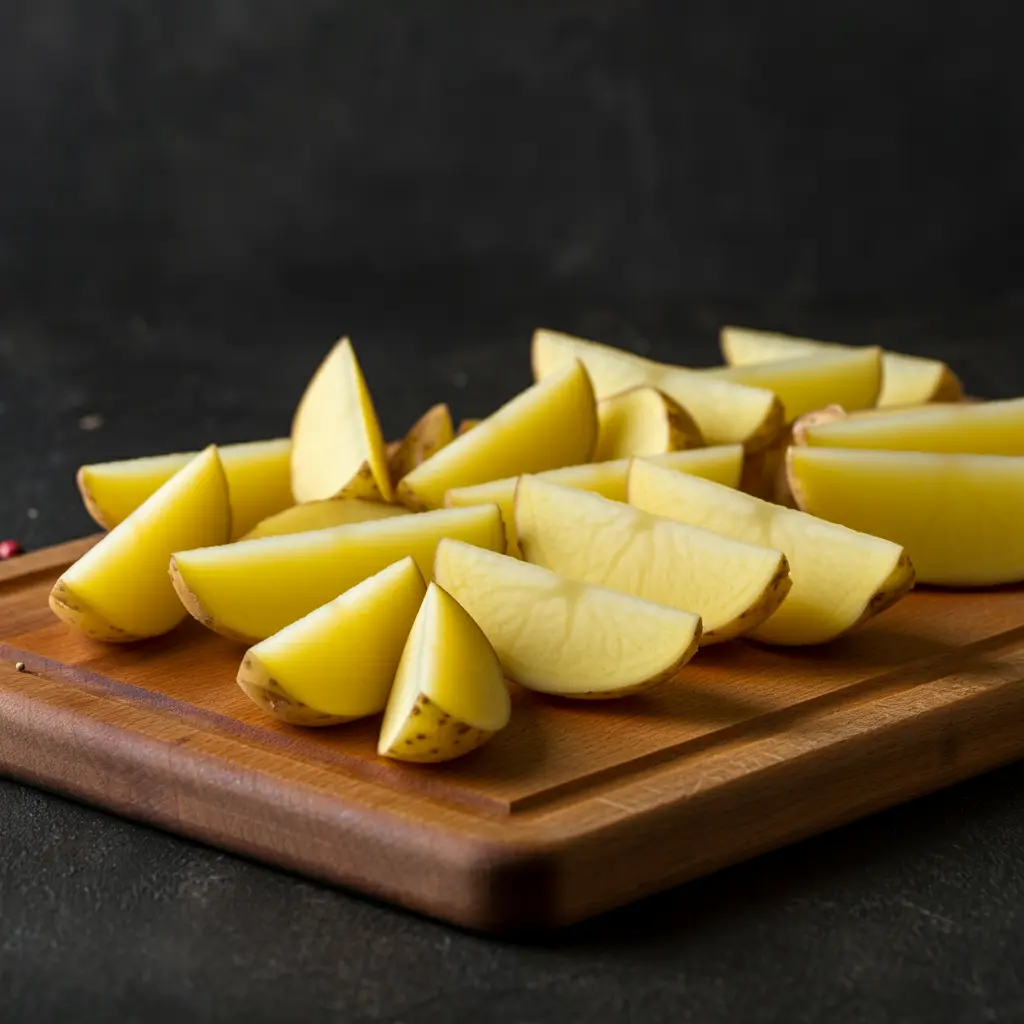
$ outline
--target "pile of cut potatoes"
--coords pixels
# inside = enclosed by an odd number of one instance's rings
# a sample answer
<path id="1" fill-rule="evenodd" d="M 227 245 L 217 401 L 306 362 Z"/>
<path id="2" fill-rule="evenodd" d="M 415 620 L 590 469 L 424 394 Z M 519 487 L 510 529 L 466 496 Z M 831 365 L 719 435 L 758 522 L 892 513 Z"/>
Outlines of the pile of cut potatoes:
<path id="1" fill-rule="evenodd" d="M 531 343 L 535 384 L 482 420 L 454 421 L 446 404 L 434 405 L 397 441 L 386 443 L 353 346 L 345 338 L 332 349 L 306 388 L 295 414 L 291 438 L 82 467 L 77 479 L 87 510 L 109 532 L 54 585 L 49 604 L 62 621 L 101 642 L 139 641 L 170 631 L 188 615 L 242 646 L 237 684 L 265 712 L 295 726 L 331 726 L 382 713 L 379 755 L 405 761 L 439 762 L 469 753 L 509 723 L 509 684 L 560 698 L 613 698 L 654 685 L 685 685 L 684 666 L 703 646 L 742 638 L 773 645 L 814 645 L 834 640 L 902 599 L 916 582 L 969 588 L 1024 580 L 1024 535 L 1016 518 L 1024 504 L 1024 401 L 967 402 L 951 369 L 935 360 L 730 327 L 720 334 L 726 366 L 699 370 L 662 364 L 605 345 L 541 329 Z"/>

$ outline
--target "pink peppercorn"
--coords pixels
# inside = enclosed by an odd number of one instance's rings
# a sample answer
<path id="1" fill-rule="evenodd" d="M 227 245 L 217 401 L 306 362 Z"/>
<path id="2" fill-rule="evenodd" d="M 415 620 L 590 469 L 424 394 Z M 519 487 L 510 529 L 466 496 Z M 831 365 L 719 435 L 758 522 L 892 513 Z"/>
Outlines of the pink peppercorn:
<path id="1" fill-rule="evenodd" d="M 19 543 L 12 539 L 0 541 L 0 561 L 7 560 L 23 554 L 23 550 Z"/>

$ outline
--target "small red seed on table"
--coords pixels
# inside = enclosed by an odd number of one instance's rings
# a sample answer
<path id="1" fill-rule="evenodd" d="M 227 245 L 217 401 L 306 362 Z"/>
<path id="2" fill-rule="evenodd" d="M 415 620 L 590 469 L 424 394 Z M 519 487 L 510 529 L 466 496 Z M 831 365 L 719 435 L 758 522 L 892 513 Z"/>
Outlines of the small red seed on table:
<path id="1" fill-rule="evenodd" d="M 23 554 L 23 550 L 20 544 L 16 541 L 12 539 L 0 541 L 0 561 L 9 559 Z"/>

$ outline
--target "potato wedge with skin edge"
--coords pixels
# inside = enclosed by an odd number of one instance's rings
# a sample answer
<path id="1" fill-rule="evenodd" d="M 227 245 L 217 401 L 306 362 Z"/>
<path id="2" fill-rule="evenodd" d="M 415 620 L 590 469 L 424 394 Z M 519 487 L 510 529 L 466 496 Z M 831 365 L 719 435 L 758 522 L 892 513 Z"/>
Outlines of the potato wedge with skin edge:
<path id="1" fill-rule="evenodd" d="M 50 607 L 59 618 L 92 638 L 112 642 L 127 642 L 160 635 L 174 629 L 186 616 L 166 575 L 167 561 L 175 547 L 183 543 L 224 544 L 231 535 L 228 483 L 215 446 L 210 446 L 185 466 L 62 574 L 50 592 Z"/>
<path id="2" fill-rule="evenodd" d="M 293 505 L 290 478 L 290 439 L 285 438 L 218 446 L 218 452 L 227 479 L 230 498 L 234 539 L 246 533 L 259 521 Z M 84 465 L 77 471 L 76 482 L 87 511 L 97 524 L 110 531 L 126 518 L 158 489 L 200 453 L 194 451 Z"/>
<path id="3" fill-rule="evenodd" d="M 787 559 L 779 551 L 723 537 L 706 529 L 689 526 L 584 492 L 561 487 L 536 477 L 522 476 L 516 488 L 515 517 L 520 546 L 526 559 L 569 578 L 628 593 L 647 600 L 699 614 L 704 623 L 701 645 L 720 642 L 751 632 L 780 606 L 791 586 Z"/>
<path id="4" fill-rule="evenodd" d="M 482 419 L 476 418 L 467 418 L 460 421 L 458 428 L 456 432 L 456 436 L 461 436 L 482 422 Z"/>
<path id="5" fill-rule="evenodd" d="M 699 429 L 686 411 L 675 401 L 654 388 L 638 387 L 601 400 L 597 403 L 598 425 L 598 437 L 593 457 L 595 463 L 639 456 L 660 454 L 702 446 L 703 442 Z"/>
<path id="6" fill-rule="evenodd" d="M 652 514 L 667 516 L 692 525 L 712 529 L 724 535 L 782 550 L 789 561 L 792 584 L 788 597 L 771 617 L 748 635 L 753 639 L 780 645 L 808 645 L 828 642 L 846 633 L 902 598 L 913 586 L 914 572 L 905 551 L 899 545 L 815 518 L 797 510 L 782 508 L 748 495 L 636 460 L 631 470 L 629 484 L 631 503 Z"/>
<path id="7" fill-rule="evenodd" d="M 964 398 L 961 382 L 946 364 L 937 360 L 884 350 L 883 355 L 883 380 L 877 403 L 878 407 L 899 407 L 934 402 L 955 402 Z M 858 347 L 786 335 L 782 333 L 727 326 L 720 330 L 720 345 L 724 360 L 731 366 L 749 365 L 824 351 Z"/>
<path id="8" fill-rule="evenodd" d="M 598 399 L 638 386 L 650 386 L 662 391 L 686 409 L 695 421 L 707 445 L 742 443 L 750 451 L 770 442 L 784 424 L 782 404 L 772 392 L 714 379 L 698 371 L 656 362 L 610 346 L 539 328 L 533 335 L 531 358 L 535 378 L 541 380 L 576 358 L 584 363 Z"/>
<path id="9" fill-rule="evenodd" d="M 455 437 L 451 413 L 446 403 L 438 403 L 430 408 L 410 429 L 403 440 L 396 445 L 387 455 L 392 480 L 395 485 L 413 469 L 452 441 Z"/>
<path id="10" fill-rule="evenodd" d="M 714 480 L 728 486 L 738 487 L 744 453 L 741 445 L 727 445 L 668 453 L 645 457 L 654 463 Z M 591 491 L 611 500 L 626 502 L 629 458 L 607 462 L 565 467 L 536 474 L 539 478 L 568 487 Z M 515 557 L 521 557 L 515 529 L 514 512 L 514 497 L 518 477 L 510 477 L 469 487 L 453 489 L 445 494 L 445 507 L 469 507 L 473 505 L 494 503 L 499 506 L 506 531 L 507 553 Z"/>
<path id="11" fill-rule="evenodd" d="M 1017 399 L 976 403 L 932 404 L 902 409 L 892 409 L 871 417 L 848 416 L 841 407 L 831 406 L 802 418 L 794 427 L 794 440 L 796 444 L 822 447 L 985 455 L 1024 456 L 1024 399 Z"/>
<path id="12" fill-rule="evenodd" d="M 546 569 L 451 540 L 439 543 L 434 566 L 434 580 L 458 601 L 482 629 L 495 650 L 508 678 L 533 691 L 575 699 L 608 699 L 638 692 L 675 675 L 695 654 L 702 627 L 699 616 L 614 591 L 566 579 Z"/>
<path id="13" fill-rule="evenodd" d="M 393 493 L 381 432 L 374 405 L 350 340 L 344 337 L 331 349 L 310 380 L 296 410 L 292 427 L 291 477 L 293 494 L 297 502 L 344 497 L 391 501 Z"/>
<path id="14" fill-rule="evenodd" d="M 385 708 L 404 645 L 426 590 L 422 574 L 412 558 L 406 556 L 246 652 L 236 677 L 240 687 L 257 705 L 288 724 L 317 727 L 335 725 L 379 713 Z"/>
<path id="15" fill-rule="evenodd" d="M 830 402 L 842 405 L 850 411 L 875 407 L 882 385 L 882 354 L 880 348 L 856 348 L 821 352 L 789 359 L 736 367 L 715 368 L 699 371 L 714 378 L 772 390 L 783 403 L 786 421 L 790 422 L 801 416 Z"/>
<path id="16" fill-rule="evenodd" d="M 1024 457 L 903 452 L 793 446 L 787 454 L 787 469 L 792 490 L 801 510 L 834 522 L 902 544 L 914 566 L 918 582 L 969 589 L 1024 581 L 1024 537 L 1019 524 L 1019 511 L 1024 505 Z"/>
<path id="17" fill-rule="evenodd" d="M 411 514 L 403 507 L 360 499 L 342 498 L 310 502 L 293 506 L 258 523 L 242 540 L 251 540 L 272 536 L 278 536 L 334 527 L 347 524 L 401 516 Z"/>
<path id="18" fill-rule="evenodd" d="M 378 755 L 398 760 L 422 763 L 435 763 L 459 757 L 476 749 L 507 725 L 511 712 L 510 696 L 498 658 L 481 629 L 455 599 L 434 582 L 430 583 L 403 650 L 383 720 L 378 745 Z"/>
<path id="19" fill-rule="evenodd" d="M 494 550 L 505 550 L 504 530 L 497 505 L 470 507 L 345 525 L 326 529 L 175 553 L 171 561 L 171 576 L 180 599 L 196 619 L 219 634 L 252 647 L 401 558 L 411 554 L 425 577 L 431 573 L 437 542 L 448 536 Z"/>
<path id="20" fill-rule="evenodd" d="M 407 475 L 398 485 L 397 494 L 402 503 L 413 510 L 436 508 L 443 506 L 445 493 L 450 489 L 526 472 L 536 472 L 590 461 L 597 438 L 597 418 L 592 386 L 582 365 L 574 361 L 562 370 L 520 393 L 472 430 L 453 441 Z"/>

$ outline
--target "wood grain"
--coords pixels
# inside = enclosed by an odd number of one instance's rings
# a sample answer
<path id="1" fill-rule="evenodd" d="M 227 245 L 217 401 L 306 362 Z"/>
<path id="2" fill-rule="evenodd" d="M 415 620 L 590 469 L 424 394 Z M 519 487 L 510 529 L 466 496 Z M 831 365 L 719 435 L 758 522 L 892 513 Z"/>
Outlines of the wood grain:
<path id="1" fill-rule="evenodd" d="M 131 817 L 478 929 L 499 930 L 563 924 L 1017 758 L 1024 748 L 1024 590 L 1007 588 L 969 594 L 921 590 L 853 636 L 825 647 L 794 652 L 738 643 L 703 650 L 677 681 L 629 700 L 579 705 L 515 692 L 512 725 L 480 751 L 442 767 L 400 765 L 375 757 L 376 719 L 324 731 L 295 729 L 265 717 L 233 684 L 242 649 L 190 622 L 166 637 L 135 645 L 103 645 L 74 634 L 50 615 L 45 596 L 58 574 L 94 540 L 89 538 L 0 565 L 0 771 Z"/>

